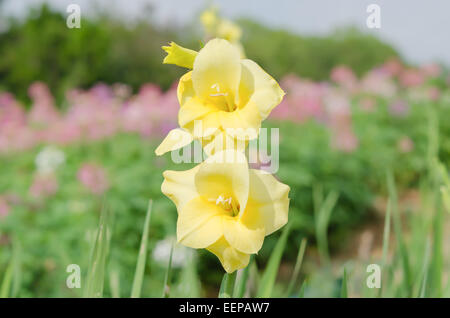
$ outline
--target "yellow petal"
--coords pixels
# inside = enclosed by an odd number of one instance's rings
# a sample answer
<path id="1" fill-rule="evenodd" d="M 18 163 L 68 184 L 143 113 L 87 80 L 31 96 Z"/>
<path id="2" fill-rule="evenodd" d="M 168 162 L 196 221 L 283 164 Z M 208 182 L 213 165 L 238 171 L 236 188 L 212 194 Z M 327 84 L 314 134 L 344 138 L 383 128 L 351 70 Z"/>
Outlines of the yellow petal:
<path id="1" fill-rule="evenodd" d="M 279 104 L 285 94 L 276 81 L 269 75 L 257 64 L 250 60 L 246 59 L 241 61 L 244 75 L 242 76 L 240 89 L 239 102 L 240 107 L 245 100 L 248 100 L 248 103 L 253 103 L 258 107 L 261 118 L 264 119 L 269 115 L 273 108 Z M 247 76 L 249 72 L 252 76 Z"/>
<path id="2" fill-rule="evenodd" d="M 199 169 L 199 165 L 193 168 L 185 171 L 174 171 L 168 170 L 163 173 L 164 180 L 161 187 L 161 192 L 173 201 L 177 208 L 178 214 L 186 203 L 198 196 L 198 194 L 195 188 L 195 175 Z"/>
<path id="3" fill-rule="evenodd" d="M 200 197 L 196 197 L 187 203 L 179 212 L 177 223 L 177 240 L 184 245 L 193 248 L 205 248 L 216 242 L 223 234 L 222 217 L 225 212 L 222 208 L 215 204 L 207 201 Z"/>
<path id="4" fill-rule="evenodd" d="M 169 54 L 163 59 L 163 64 L 174 64 L 183 67 L 192 69 L 193 67 L 194 61 L 198 53 L 195 51 L 182 47 L 178 45 L 174 42 L 170 42 L 169 46 L 164 46 L 161 48 Z"/>
<path id="5" fill-rule="evenodd" d="M 261 125 L 262 119 L 260 116 L 259 108 L 253 103 L 248 102 L 245 107 L 239 108 L 232 112 L 221 112 L 220 116 L 221 126 L 225 130 L 227 134 L 233 138 L 237 138 L 243 140 L 252 140 L 258 137 L 259 131 Z"/>
<path id="6" fill-rule="evenodd" d="M 290 187 L 280 182 L 272 175 L 260 170 L 250 169 L 250 182 L 249 199 L 247 208 L 244 212 L 244 214 L 248 211 L 258 211 L 259 215 L 263 219 L 266 235 L 270 234 L 277 230 L 286 224 L 288 220 L 289 200 L 288 196 Z"/>
<path id="7" fill-rule="evenodd" d="M 226 272 L 231 273 L 239 269 L 245 268 L 248 264 L 250 259 L 250 255 L 242 253 L 230 246 L 230 244 L 226 241 L 224 237 L 220 238 L 220 239 L 210 246 L 207 249 L 218 257 L 220 261 Z"/>
<path id="8" fill-rule="evenodd" d="M 175 150 L 183 147 L 189 144 L 194 140 L 191 134 L 183 129 L 178 128 L 170 131 L 166 137 L 158 147 L 155 151 L 156 155 L 160 156 L 167 152 Z"/>
<path id="9" fill-rule="evenodd" d="M 262 217 L 256 209 L 252 210 L 247 204 L 247 207 L 241 218 L 237 217 L 223 217 L 223 230 L 224 236 L 230 245 L 242 253 L 253 254 L 258 252 L 262 247 L 265 235 L 265 230 Z"/>
<path id="10" fill-rule="evenodd" d="M 207 158 L 201 165 L 195 177 L 195 183 L 198 193 L 207 199 L 216 200 L 220 195 L 226 198 L 230 197 L 238 202 L 241 210 L 244 210 L 247 203 L 249 188 L 249 170 L 247 161 L 244 154 L 238 151 L 226 150 Z"/>
<path id="11" fill-rule="evenodd" d="M 180 127 L 185 127 L 193 124 L 194 120 L 200 120 L 206 115 L 214 111 L 202 103 L 202 101 L 197 98 L 191 98 L 184 103 L 181 107 L 178 114 L 178 120 Z"/>
<path id="12" fill-rule="evenodd" d="M 229 20 L 223 19 L 222 19 L 218 25 L 217 29 L 217 33 L 218 37 L 223 38 L 231 42 L 237 42 L 241 38 L 242 32 L 241 28 L 233 22 Z"/>
<path id="13" fill-rule="evenodd" d="M 177 89 L 177 97 L 180 105 L 182 106 L 189 99 L 195 96 L 195 92 L 193 88 L 192 79 L 192 71 L 190 71 L 182 76 L 180 79 Z"/>
<path id="14" fill-rule="evenodd" d="M 214 135 L 207 138 L 202 138 L 202 143 L 203 149 L 208 156 L 212 156 L 220 151 L 229 150 L 233 150 L 241 152 L 244 152 L 248 144 L 248 140 L 244 138 L 236 138 L 228 134 L 223 130 L 218 130 Z"/>
<path id="15" fill-rule="evenodd" d="M 199 52 L 195 60 L 192 75 L 193 86 L 197 95 L 205 100 L 210 99 L 215 96 L 220 97 L 216 94 L 221 94 L 231 101 L 237 93 L 241 74 L 240 54 L 238 50 L 226 40 L 220 39 L 213 39 L 206 44 Z"/>

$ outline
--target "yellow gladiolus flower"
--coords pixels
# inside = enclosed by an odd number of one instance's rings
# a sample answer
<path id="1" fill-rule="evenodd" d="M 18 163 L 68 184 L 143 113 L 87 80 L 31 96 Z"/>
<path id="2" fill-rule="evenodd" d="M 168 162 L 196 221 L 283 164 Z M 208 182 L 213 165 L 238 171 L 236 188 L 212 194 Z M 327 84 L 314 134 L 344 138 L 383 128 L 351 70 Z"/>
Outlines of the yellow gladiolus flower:
<path id="1" fill-rule="evenodd" d="M 200 19 L 205 29 L 207 34 L 211 37 L 216 37 L 228 40 L 233 44 L 238 43 L 242 35 L 242 29 L 235 23 L 230 20 L 225 19 L 221 18 L 217 15 L 217 9 L 213 8 L 206 10 L 201 14 Z"/>
<path id="2" fill-rule="evenodd" d="M 225 39 L 212 39 L 196 55 L 190 51 L 173 44 L 176 49 L 168 50 L 169 54 L 165 61 L 173 61 L 174 64 L 187 67 L 191 66 L 192 70 L 182 76 L 179 83 L 177 93 L 180 106 L 178 117 L 179 125 L 183 130 L 177 129 L 178 132 L 191 135 L 193 139 L 200 139 L 208 154 L 214 153 L 210 144 L 217 139 L 228 141 L 220 144 L 227 144 L 231 140 L 231 144 L 236 144 L 243 140 L 246 141 L 257 138 L 262 121 L 268 117 L 273 108 L 279 104 L 285 94 L 276 81 L 257 64 L 249 59 L 241 59 L 239 50 Z M 155 152 L 159 155 L 180 148 L 186 144 L 173 142 L 173 138 L 169 134 Z M 195 121 L 201 122 L 203 128 L 200 132 L 195 130 Z M 192 66 L 185 62 L 190 60 L 195 55 Z M 183 138 L 189 144 L 189 138 Z"/>
<path id="3" fill-rule="evenodd" d="M 178 210 L 177 233 L 177 239 L 181 244 L 193 248 L 206 248 L 218 257 L 225 270 L 229 273 L 247 266 L 249 261 L 250 254 L 256 254 L 261 248 L 265 237 L 285 225 L 288 219 L 289 200 L 288 195 L 290 188 L 286 185 L 281 183 L 272 175 L 262 171 L 249 168 L 244 154 L 238 151 L 226 150 L 217 153 L 192 169 L 185 171 L 165 171 L 162 192 L 174 202 Z"/>

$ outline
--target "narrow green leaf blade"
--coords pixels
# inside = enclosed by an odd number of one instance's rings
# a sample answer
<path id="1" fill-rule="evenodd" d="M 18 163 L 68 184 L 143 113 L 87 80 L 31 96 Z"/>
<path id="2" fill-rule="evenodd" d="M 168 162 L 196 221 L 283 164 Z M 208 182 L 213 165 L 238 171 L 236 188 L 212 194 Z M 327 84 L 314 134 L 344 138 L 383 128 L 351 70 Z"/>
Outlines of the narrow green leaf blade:
<path id="1" fill-rule="evenodd" d="M 271 255 L 266 269 L 261 279 L 259 289 L 258 287 L 257 297 L 262 298 L 266 298 L 271 296 L 276 277 L 283 252 L 285 248 L 289 232 L 290 232 L 291 223 L 288 223 L 282 233 Z"/>
<path id="2" fill-rule="evenodd" d="M 219 292 L 219 298 L 229 298 L 232 296 L 232 292 L 234 287 L 234 285 L 236 278 L 237 273 L 236 271 L 232 273 L 231 274 L 227 273 L 224 274 L 221 284 Z"/>
<path id="3" fill-rule="evenodd" d="M 290 281 L 286 294 L 288 298 L 291 294 L 295 284 L 297 282 L 303 260 L 304 255 L 306 248 L 307 243 L 307 239 L 303 238 L 301 242 L 299 250 L 294 268 L 293 274 Z"/>
<path id="4" fill-rule="evenodd" d="M 103 207 L 100 217 L 100 221 L 95 243 L 90 257 L 89 268 L 84 296 L 88 298 L 98 298 L 103 296 L 104 280 L 105 275 L 106 259 L 108 253 L 109 243 L 109 213 L 107 208 Z"/>
<path id="5" fill-rule="evenodd" d="M 153 202 L 154 201 L 150 200 L 148 206 L 147 212 L 144 225 L 143 233 L 138 257 L 135 273 L 132 289 L 131 298 L 139 298 L 141 294 L 142 287 L 144 276 L 146 262 L 148 242 L 150 221 Z"/>

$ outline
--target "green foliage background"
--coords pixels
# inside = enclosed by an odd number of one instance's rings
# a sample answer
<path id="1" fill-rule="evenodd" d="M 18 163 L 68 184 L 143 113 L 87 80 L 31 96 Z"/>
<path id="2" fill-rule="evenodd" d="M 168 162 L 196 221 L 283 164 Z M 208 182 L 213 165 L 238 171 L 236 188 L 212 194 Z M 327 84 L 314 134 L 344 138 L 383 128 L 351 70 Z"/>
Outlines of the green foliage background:
<path id="1" fill-rule="evenodd" d="M 46 82 L 59 101 L 63 101 L 65 90 L 75 87 L 87 88 L 100 81 L 109 84 L 120 82 L 128 84 L 136 91 L 143 83 L 150 82 L 157 84 L 166 89 L 176 81 L 183 72 L 179 67 L 161 64 L 164 54 L 160 47 L 172 41 L 197 50 L 203 45 L 194 39 L 202 38 L 201 31 L 192 26 L 173 27 L 157 27 L 151 23 L 152 17 L 135 21 L 132 25 L 107 15 L 100 15 L 90 18 L 82 18 L 80 29 L 68 29 L 66 25 L 66 16 L 44 5 L 30 11 L 25 20 L 9 19 L 9 28 L 0 35 L 0 89 L 15 93 L 22 101 L 27 101 L 27 89 L 31 83 L 38 80 Z M 239 22 L 243 29 L 243 45 L 248 55 L 277 79 L 289 73 L 318 80 L 325 80 L 334 66 L 345 63 L 361 74 L 397 54 L 393 48 L 370 35 L 363 34 L 354 29 L 344 29 L 324 37 L 302 36 L 282 30 L 273 30 L 249 20 L 243 20 Z"/>

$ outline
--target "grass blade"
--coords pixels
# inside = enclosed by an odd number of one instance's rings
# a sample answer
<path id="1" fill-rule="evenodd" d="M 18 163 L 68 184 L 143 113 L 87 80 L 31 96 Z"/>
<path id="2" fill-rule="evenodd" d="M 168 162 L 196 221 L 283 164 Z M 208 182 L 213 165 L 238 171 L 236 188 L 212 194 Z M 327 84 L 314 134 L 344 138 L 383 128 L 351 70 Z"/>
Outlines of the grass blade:
<path id="1" fill-rule="evenodd" d="M 305 280 L 302 284 L 300 289 L 298 293 L 298 298 L 305 298 L 305 290 L 307 286 L 307 281 Z"/>
<path id="2" fill-rule="evenodd" d="M 20 246 L 18 240 L 13 240 L 12 247 L 12 254 L 10 262 L 5 272 L 2 283 L 0 287 L 0 298 L 16 297 L 20 288 L 21 273 L 20 272 Z"/>
<path id="3" fill-rule="evenodd" d="M 345 267 L 344 270 L 342 281 L 340 296 L 340 298 L 348 298 L 348 292 L 347 275 Z"/>
<path id="4" fill-rule="evenodd" d="M 399 213 L 397 195 L 394 181 L 394 177 L 389 170 L 387 173 L 387 182 L 389 195 L 389 199 L 392 204 L 393 214 L 393 219 L 394 229 L 398 250 L 399 248 L 404 277 L 404 287 L 408 294 L 411 295 L 412 284 L 411 273 L 408 254 L 403 238 L 402 231 L 400 215 Z"/>
<path id="5" fill-rule="evenodd" d="M 291 223 L 288 223 L 282 233 L 269 259 L 267 267 L 261 279 L 259 289 L 258 287 L 257 297 L 261 298 L 265 298 L 270 297 L 272 292 L 282 255 L 286 245 L 288 235 L 290 231 Z"/>
<path id="6" fill-rule="evenodd" d="M 97 298 L 103 296 L 104 281 L 106 262 L 109 246 L 109 229 L 108 231 L 109 223 L 109 213 L 107 208 L 103 207 L 100 217 L 100 221 L 95 243 L 90 257 L 89 268 L 84 296 L 88 298 Z"/>
<path id="7" fill-rule="evenodd" d="M 249 275 L 250 267 L 253 261 L 253 255 L 249 256 L 251 257 L 248 266 L 243 269 L 239 271 L 237 277 L 233 292 L 233 297 L 236 298 L 240 298 L 244 297 L 246 289 L 246 287 Z"/>
<path id="8" fill-rule="evenodd" d="M 131 298 L 140 298 L 141 292 L 144 276 L 148 244 L 149 230 L 150 221 L 153 202 L 151 199 L 149 202 L 146 216 L 144 226 L 138 258 L 135 273 L 131 294 Z"/>
<path id="9" fill-rule="evenodd" d="M 165 276 L 164 284 L 163 288 L 162 297 L 164 298 L 168 298 L 170 294 L 170 283 L 171 275 L 170 277 L 171 272 L 172 260 L 174 246 L 174 242 L 172 242 L 170 253 L 167 270 Z"/>
<path id="10" fill-rule="evenodd" d="M 120 298 L 121 293 L 120 292 L 120 279 L 119 272 L 116 268 L 115 270 L 110 271 L 109 280 L 111 294 L 113 298 Z"/>
<path id="11" fill-rule="evenodd" d="M 316 238 L 320 255 L 322 260 L 325 264 L 329 264 L 328 243 L 327 233 L 330 217 L 339 197 L 338 193 L 332 190 L 327 196 L 325 200 L 318 211 L 315 208 L 315 222 Z"/>
<path id="12" fill-rule="evenodd" d="M 307 243 L 307 239 L 303 238 L 301 242 L 299 250 L 294 268 L 293 274 L 286 293 L 287 298 L 291 294 L 295 284 L 297 282 L 303 260 L 304 255 L 306 248 Z"/>
<path id="13" fill-rule="evenodd" d="M 11 285 L 12 281 L 14 266 L 14 262 L 15 262 L 14 258 L 12 258 L 5 272 L 2 283 L 0 291 L 0 298 L 8 298 L 10 294 Z"/>
<path id="14" fill-rule="evenodd" d="M 232 274 L 226 273 L 224 275 L 221 284 L 219 292 L 219 298 L 230 298 L 232 295 L 232 293 L 234 286 L 237 274 L 236 270 L 235 272 L 231 273 Z"/>
<path id="15" fill-rule="evenodd" d="M 419 290 L 417 294 L 417 297 L 424 298 L 426 293 L 427 284 L 428 276 L 429 264 L 430 254 L 431 244 L 429 239 L 427 239 L 426 245 L 425 249 L 424 260 L 421 273 L 421 278 L 419 281 L 420 285 L 419 286 Z"/>
<path id="16" fill-rule="evenodd" d="M 390 232 L 391 217 L 392 211 L 391 202 L 392 201 L 388 200 L 387 205 L 385 219 L 383 235 L 382 252 L 381 273 L 384 273 L 383 269 L 386 267 L 389 248 Z M 378 297 L 381 297 L 383 288 L 383 285 L 381 285 L 378 291 Z"/>

